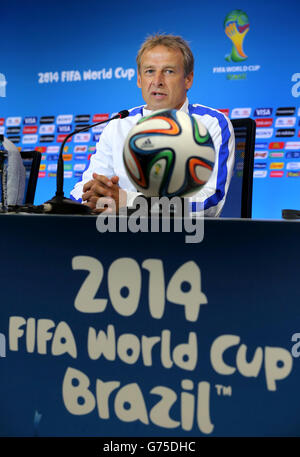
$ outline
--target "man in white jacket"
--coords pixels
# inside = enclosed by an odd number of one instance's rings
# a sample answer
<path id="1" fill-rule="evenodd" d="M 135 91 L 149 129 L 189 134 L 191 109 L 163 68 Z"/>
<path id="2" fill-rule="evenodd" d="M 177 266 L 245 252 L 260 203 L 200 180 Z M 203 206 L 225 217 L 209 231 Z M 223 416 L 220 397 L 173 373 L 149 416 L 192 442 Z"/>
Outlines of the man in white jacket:
<path id="1" fill-rule="evenodd" d="M 139 194 L 128 179 L 123 162 L 122 153 L 125 140 L 130 130 L 138 121 L 141 117 L 149 115 L 153 111 L 160 109 L 172 109 L 181 110 L 192 115 L 206 126 L 212 138 L 216 153 L 214 169 L 206 185 L 190 200 L 195 202 L 194 209 L 192 204 L 192 211 L 197 211 L 197 202 L 203 202 L 205 215 L 218 217 L 224 204 L 231 177 L 234 164 L 234 135 L 231 123 L 225 115 L 214 109 L 198 104 L 189 104 L 187 92 L 193 84 L 194 70 L 194 60 L 193 55 L 187 43 L 180 36 L 166 35 L 156 35 L 147 39 L 140 48 L 137 57 L 138 76 L 137 85 L 141 89 L 146 105 L 130 109 L 128 118 L 113 120 L 106 126 L 96 146 L 96 153 L 92 156 L 88 169 L 83 173 L 82 180 L 76 184 L 70 195 L 77 201 L 81 200 L 91 208 L 95 209 L 99 198 L 101 198 L 101 208 L 105 204 L 114 206 L 118 209 L 123 206 L 131 206 L 135 198 Z"/>

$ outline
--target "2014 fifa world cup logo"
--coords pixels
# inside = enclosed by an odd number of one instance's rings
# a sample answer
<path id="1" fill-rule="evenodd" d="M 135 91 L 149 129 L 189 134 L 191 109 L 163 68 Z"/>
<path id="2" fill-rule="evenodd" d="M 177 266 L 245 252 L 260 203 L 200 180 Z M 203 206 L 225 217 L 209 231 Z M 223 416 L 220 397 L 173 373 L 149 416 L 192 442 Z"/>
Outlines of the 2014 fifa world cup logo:
<path id="1" fill-rule="evenodd" d="M 244 39 L 249 30 L 249 20 L 247 14 L 241 10 L 232 10 L 226 17 L 224 21 L 224 26 L 225 32 L 233 44 L 232 48 L 231 53 L 225 56 L 226 61 L 231 61 L 238 62 L 246 60 L 248 56 L 244 53 L 243 45 Z"/>

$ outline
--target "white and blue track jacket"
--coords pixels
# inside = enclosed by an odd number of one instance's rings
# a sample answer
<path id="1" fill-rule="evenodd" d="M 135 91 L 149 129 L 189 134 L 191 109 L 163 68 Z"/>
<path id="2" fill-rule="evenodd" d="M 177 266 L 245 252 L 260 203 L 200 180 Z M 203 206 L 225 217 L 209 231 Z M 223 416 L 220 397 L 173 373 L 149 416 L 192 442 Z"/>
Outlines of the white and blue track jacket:
<path id="1" fill-rule="evenodd" d="M 192 211 L 197 212 L 198 201 L 204 203 L 204 212 L 206 216 L 218 216 L 221 212 L 230 182 L 234 165 L 235 143 L 233 128 L 231 122 L 224 114 L 217 110 L 198 104 L 189 104 L 187 98 L 180 110 L 190 114 L 201 121 L 207 128 L 213 141 L 216 153 L 215 162 L 212 174 L 204 187 L 196 194 L 189 198 L 192 203 Z M 83 173 L 81 181 L 77 183 L 71 192 L 71 196 L 74 200 L 81 201 L 83 190 L 83 185 L 91 179 L 94 172 L 104 175 L 110 178 L 115 175 L 119 177 L 119 184 L 121 188 L 127 191 L 127 206 L 131 206 L 134 200 L 139 194 L 129 180 L 124 165 L 122 155 L 124 142 L 131 128 L 137 123 L 139 119 L 152 113 L 143 106 L 139 106 L 129 110 L 129 116 L 123 119 L 117 119 L 110 122 L 104 129 L 96 146 L 96 152 L 92 156 L 87 170 Z"/>

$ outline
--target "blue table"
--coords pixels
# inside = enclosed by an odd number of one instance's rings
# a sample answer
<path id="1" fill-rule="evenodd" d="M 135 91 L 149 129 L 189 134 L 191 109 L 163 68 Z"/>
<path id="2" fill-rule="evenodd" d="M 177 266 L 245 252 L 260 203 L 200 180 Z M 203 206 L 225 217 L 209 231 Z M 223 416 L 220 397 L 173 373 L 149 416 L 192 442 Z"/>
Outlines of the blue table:
<path id="1" fill-rule="evenodd" d="M 300 225 L 292 221 L 218 220 L 209 219 L 204 222 L 204 237 L 201 243 L 185 243 L 185 233 L 100 233 L 96 228 L 97 218 L 80 216 L 22 215 L 0 215 L 1 232 L 0 381 L 0 436 L 300 436 L 300 429 L 298 384 L 300 369 L 297 334 L 300 330 L 300 292 L 299 286 Z"/>

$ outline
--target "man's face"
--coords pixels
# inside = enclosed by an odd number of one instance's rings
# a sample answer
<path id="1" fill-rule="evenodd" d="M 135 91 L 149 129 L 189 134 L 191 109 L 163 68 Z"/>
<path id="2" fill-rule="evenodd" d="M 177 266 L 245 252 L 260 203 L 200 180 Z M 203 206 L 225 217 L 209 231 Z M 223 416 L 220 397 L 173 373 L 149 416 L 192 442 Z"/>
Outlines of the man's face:
<path id="1" fill-rule="evenodd" d="M 147 109 L 152 110 L 156 110 L 165 108 L 172 109 L 179 109 L 183 104 L 185 100 L 187 90 L 192 86 L 193 78 L 193 72 L 186 76 L 184 74 L 184 68 L 183 55 L 179 49 L 173 49 L 162 45 L 159 45 L 142 53 L 140 73 L 138 73 L 137 85 L 142 91 L 142 95 L 147 105 Z"/>

